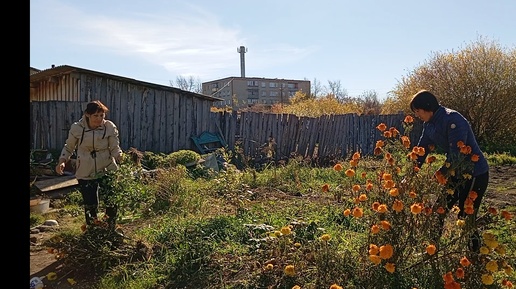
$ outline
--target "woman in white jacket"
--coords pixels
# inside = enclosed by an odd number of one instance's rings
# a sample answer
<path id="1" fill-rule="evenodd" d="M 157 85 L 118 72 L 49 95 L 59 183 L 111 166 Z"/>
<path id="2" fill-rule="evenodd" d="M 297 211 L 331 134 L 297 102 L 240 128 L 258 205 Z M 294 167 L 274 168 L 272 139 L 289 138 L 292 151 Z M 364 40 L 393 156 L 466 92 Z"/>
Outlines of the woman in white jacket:
<path id="1" fill-rule="evenodd" d="M 56 172 L 61 175 L 65 167 L 65 164 L 70 158 L 75 151 L 77 155 L 76 168 L 75 175 L 78 181 L 80 190 L 83 200 L 85 212 L 86 224 L 91 225 L 97 217 L 99 202 L 99 188 L 102 183 L 101 180 L 106 171 L 117 169 L 122 156 L 122 151 L 119 144 L 119 136 L 117 127 L 113 122 L 105 119 L 106 113 L 110 110 L 101 102 L 97 100 L 88 103 L 81 119 L 71 125 L 66 142 L 61 152 L 58 163 L 56 167 Z M 117 204 L 106 204 L 106 214 L 108 218 L 108 223 L 112 229 L 115 229 L 117 214 Z"/>

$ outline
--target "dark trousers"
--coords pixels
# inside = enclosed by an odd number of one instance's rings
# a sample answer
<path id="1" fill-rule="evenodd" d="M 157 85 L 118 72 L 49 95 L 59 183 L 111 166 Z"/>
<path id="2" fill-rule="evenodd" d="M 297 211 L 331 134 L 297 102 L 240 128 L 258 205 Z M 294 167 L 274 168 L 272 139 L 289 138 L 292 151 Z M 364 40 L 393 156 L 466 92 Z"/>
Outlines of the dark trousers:
<path id="1" fill-rule="evenodd" d="M 81 195 L 82 195 L 85 213 L 86 224 L 89 225 L 93 224 L 93 222 L 97 217 L 99 203 L 100 179 L 86 180 L 78 179 L 79 186 Z M 117 213 L 118 209 L 116 204 L 107 203 L 106 206 L 106 214 L 108 218 L 108 223 L 110 227 L 114 228 L 116 224 Z"/>
<path id="2" fill-rule="evenodd" d="M 480 247 L 480 235 L 476 227 L 476 218 L 483 198 L 487 189 L 489 178 L 489 173 L 487 172 L 466 181 L 455 189 L 454 194 L 446 194 L 446 204 L 448 211 L 458 202 L 459 211 L 458 216 L 461 219 L 465 219 L 473 228 L 470 236 L 469 245 L 469 249 L 474 252 L 478 252 Z M 468 196 L 470 191 L 474 191 L 477 193 L 477 197 L 474 201 L 473 207 L 475 212 L 471 215 L 467 215 L 464 210 L 464 204 Z M 440 220 L 440 234 L 442 234 L 444 223 L 444 216 Z"/>

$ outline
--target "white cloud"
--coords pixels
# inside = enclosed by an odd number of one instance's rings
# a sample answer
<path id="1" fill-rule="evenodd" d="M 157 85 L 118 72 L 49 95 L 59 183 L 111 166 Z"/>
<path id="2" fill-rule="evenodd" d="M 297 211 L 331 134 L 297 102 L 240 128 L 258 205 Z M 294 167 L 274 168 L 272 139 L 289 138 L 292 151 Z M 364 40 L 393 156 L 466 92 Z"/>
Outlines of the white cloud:
<path id="1" fill-rule="evenodd" d="M 53 26 L 59 28 L 54 34 L 56 41 L 66 42 L 59 45 L 69 45 L 70 49 L 75 49 L 79 58 L 81 49 L 86 49 L 99 53 L 131 57 L 142 60 L 165 69 L 173 75 L 191 75 L 202 78 L 216 78 L 239 74 L 239 56 L 236 49 L 249 41 L 244 34 L 252 39 L 251 56 L 246 62 L 255 69 L 264 69 L 299 61 L 314 51 L 315 47 L 303 48 L 295 47 L 289 44 L 271 43 L 269 39 L 261 39 L 251 31 L 241 31 L 237 25 L 223 25 L 218 16 L 198 6 L 175 3 L 166 9 L 162 7 L 146 7 L 136 12 L 112 11 L 108 8 L 96 10 L 94 14 L 80 9 L 78 4 L 73 8 L 69 2 L 54 1 L 47 5 L 39 4 L 33 9 L 44 16 Z"/>

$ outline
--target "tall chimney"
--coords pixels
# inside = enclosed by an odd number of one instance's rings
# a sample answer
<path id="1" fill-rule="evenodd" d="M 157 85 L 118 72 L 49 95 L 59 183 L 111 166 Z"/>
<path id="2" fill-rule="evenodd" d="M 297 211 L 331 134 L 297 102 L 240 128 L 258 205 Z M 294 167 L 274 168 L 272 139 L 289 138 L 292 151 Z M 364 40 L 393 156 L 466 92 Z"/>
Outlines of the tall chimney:
<path id="1" fill-rule="evenodd" d="M 244 54 L 248 51 L 246 47 L 245 49 L 245 46 L 239 46 L 241 47 L 237 48 L 237 52 L 240 53 L 240 57 L 241 73 L 241 77 L 244 78 L 245 76 L 245 56 Z"/>

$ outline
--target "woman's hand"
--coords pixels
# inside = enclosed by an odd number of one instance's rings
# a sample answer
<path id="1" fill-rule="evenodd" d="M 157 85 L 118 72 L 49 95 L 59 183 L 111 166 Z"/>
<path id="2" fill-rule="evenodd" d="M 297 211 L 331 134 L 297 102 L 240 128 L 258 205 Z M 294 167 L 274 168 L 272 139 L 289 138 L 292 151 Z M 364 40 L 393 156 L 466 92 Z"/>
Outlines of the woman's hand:
<path id="1" fill-rule="evenodd" d="M 64 171 L 65 166 L 65 162 L 59 161 L 60 162 L 56 165 L 55 170 L 58 175 L 62 175 Z"/>

